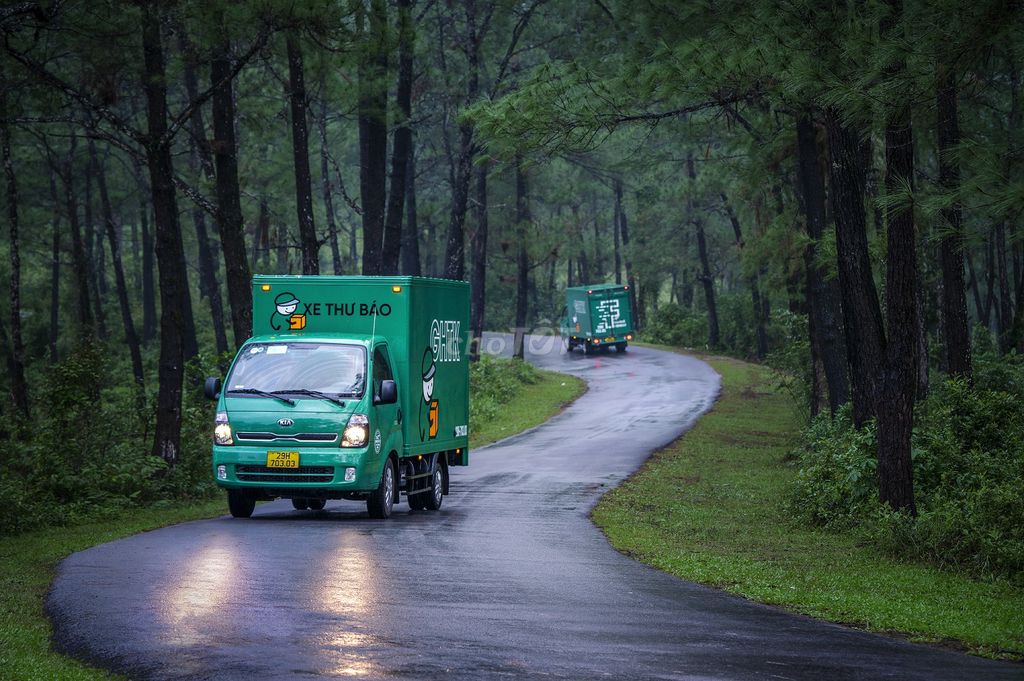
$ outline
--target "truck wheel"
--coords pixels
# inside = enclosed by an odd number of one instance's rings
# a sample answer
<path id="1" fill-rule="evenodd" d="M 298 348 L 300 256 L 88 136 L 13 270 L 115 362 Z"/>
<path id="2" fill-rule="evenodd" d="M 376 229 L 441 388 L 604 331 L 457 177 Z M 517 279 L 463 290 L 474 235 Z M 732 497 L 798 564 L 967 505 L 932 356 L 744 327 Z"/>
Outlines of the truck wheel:
<path id="1" fill-rule="evenodd" d="M 617 351 L 617 352 L 622 353 L 626 352 L 627 347 L 627 343 L 625 342 L 621 342 L 616 345 Z"/>
<path id="2" fill-rule="evenodd" d="M 584 349 L 584 353 L 585 355 L 589 355 L 593 354 L 593 348 L 591 344 L 584 342 L 583 349 Z"/>
<path id="3" fill-rule="evenodd" d="M 421 492 L 410 495 L 406 497 L 411 510 L 423 510 L 425 507 L 425 494 Z"/>
<path id="4" fill-rule="evenodd" d="M 442 504 L 443 499 L 444 479 L 445 474 L 443 466 L 437 465 L 431 478 L 432 489 L 429 493 L 423 494 L 426 509 L 433 511 L 439 510 Z"/>
<path id="5" fill-rule="evenodd" d="M 325 499 L 306 499 L 309 510 L 318 511 L 322 510 L 325 507 L 326 501 Z"/>
<path id="6" fill-rule="evenodd" d="M 394 465 L 390 459 L 385 464 L 378 488 L 371 493 L 367 500 L 367 509 L 371 518 L 380 519 L 387 519 L 391 514 L 393 508 L 395 488 L 395 478 Z"/>
<path id="7" fill-rule="evenodd" d="M 306 510 L 309 506 L 309 500 L 302 498 L 293 498 L 291 501 L 294 509 L 299 510 Z"/>
<path id="8" fill-rule="evenodd" d="M 253 513 L 255 506 L 255 496 L 246 490 L 240 489 L 230 489 L 228 492 L 228 504 L 231 515 L 236 518 L 249 518 Z"/>

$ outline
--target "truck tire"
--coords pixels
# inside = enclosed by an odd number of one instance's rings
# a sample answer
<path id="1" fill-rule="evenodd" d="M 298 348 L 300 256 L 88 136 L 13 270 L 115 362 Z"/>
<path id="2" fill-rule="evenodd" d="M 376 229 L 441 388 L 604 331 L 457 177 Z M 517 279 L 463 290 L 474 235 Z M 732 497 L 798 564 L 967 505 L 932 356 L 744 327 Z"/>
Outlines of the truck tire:
<path id="1" fill-rule="evenodd" d="M 432 488 L 430 492 L 423 494 L 425 507 L 427 510 L 436 511 L 440 509 L 443 501 L 443 492 L 446 473 L 443 466 L 438 463 L 430 479 Z"/>
<path id="2" fill-rule="evenodd" d="M 307 499 L 301 498 L 292 498 L 291 502 L 295 510 L 305 510 L 309 508 L 309 504 Z"/>
<path id="3" fill-rule="evenodd" d="M 424 504 L 424 500 L 425 494 L 421 492 L 407 497 L 408 504 L 411 510 L 422 510 L 425 508 Z"/>
<path id="4" fill-rule="evenodd" d="M 326 504 L 326 499 L 308 499 L 306 500 L 309 510 L 318 511 L 323 510 Z"/>
<path id="5" fill-rule="evenodd" d="M 240 489 L 230 489 L 227 494 L 229 510 L 232 516 L 236 518 L 249 518 L 253 513 L 255 506 L 255 496 L 246 490 Z"/>
<path id="6" fill-rule="evenodd" d="M 370 494 L 367 500 L 367 509 L 371 518 L 378 519 L 386 519 L 391 515 L 394 503 L 395 485 L 394 463 L 388 459 L 382 472 L 381 479 L 377 489 Z"/>
<path id="7" fill-rule="evenodd" d="M 622 353 L 626 352 L 627 347 L 627 343 L 626 342 L 616 343 L 616 348 L 618 353 Z"/>

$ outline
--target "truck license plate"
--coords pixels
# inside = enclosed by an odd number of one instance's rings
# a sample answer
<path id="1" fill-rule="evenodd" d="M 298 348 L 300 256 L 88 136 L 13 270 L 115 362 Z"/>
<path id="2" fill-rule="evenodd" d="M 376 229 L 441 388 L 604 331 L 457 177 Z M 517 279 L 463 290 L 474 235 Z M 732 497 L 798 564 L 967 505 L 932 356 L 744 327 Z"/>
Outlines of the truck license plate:
<path id="1" fill-rule="evenodd" d="M 610 337 L 605 337 L 604 340 L 606 342 L 611 342 L 615 340 L 615 337 L 613 336 L 608 336 Z"/>
<path id="2" fill-rule="evenodd" d="M 299 468 L 299 452 L 275 451 L 268 451 L 267 458 L 267 468 Z"/>

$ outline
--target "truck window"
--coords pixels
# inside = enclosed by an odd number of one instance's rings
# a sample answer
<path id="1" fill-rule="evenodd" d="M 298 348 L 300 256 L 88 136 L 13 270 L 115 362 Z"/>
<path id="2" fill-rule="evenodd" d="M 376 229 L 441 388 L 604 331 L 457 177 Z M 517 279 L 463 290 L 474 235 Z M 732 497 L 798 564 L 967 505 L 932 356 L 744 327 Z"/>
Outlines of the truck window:
<path id="1" fill-rule="evenodd" d="M 387 358 L 387 352 L 384 346 L 378 346 L 374 349 L 373 360 L 373 382 L 374 396 L 380 395 L 380 388 L 382 380 L 393 380 L 393 374 Z"/>
<path id="2" fill-rule="evenodd" d="M 284 343 L 253 343 L 242 348 L 226 383 L 226 389 L 230 391 L 252 389 L 268 392 L 296 390 L 313 390 L 333 395 L 359 397 L 364 393 L 366 368 L 366 350 L 363 346 L 334 343 L 288 342 Z"/>

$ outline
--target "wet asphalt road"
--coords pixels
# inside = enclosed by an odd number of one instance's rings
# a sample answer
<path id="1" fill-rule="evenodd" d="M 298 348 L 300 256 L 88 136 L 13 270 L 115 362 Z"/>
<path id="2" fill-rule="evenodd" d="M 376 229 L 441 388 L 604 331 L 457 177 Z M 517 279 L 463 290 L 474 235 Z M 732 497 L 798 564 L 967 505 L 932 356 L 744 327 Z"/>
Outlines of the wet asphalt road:
<path id="1" fill-rule="evenodd" d="M 634 562 L 613 550 L 586 517 L 601 493 L 636 469 L 652 450 L 674 439 L 711 405 L 720 385 L 716 373 L 696 359 L 641 348 L 591 357 L 562 355 L 558 340 L 534 338 L 530 361 L 586 378 L 590 390 L 564 413 L 536 429 L 471 454 L 471 467 L 453 470 L 452 492 L 439 513 L 410 512 L 403 501 L 390 521 L 370 521 L 359 502 L 332 502 L 320 513 L 293 511 L 288 500 L 260 505 L 251 521 L 222 518 L 179 525 L 99 546 L 72 556 L 62 562 L 48 602 L 58 649 L 141 679 L 307 679 L 348 677 L 378 679 L 828 679 L 1024 679 L 1024 666 L 997 663 L 825 624 L 685 582 Z M 489 337 L 488 348 L 497 353 L 508 347 L 503 337 Z"/>

